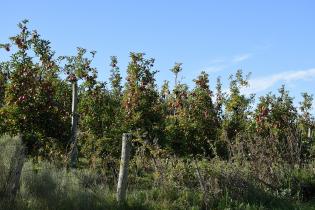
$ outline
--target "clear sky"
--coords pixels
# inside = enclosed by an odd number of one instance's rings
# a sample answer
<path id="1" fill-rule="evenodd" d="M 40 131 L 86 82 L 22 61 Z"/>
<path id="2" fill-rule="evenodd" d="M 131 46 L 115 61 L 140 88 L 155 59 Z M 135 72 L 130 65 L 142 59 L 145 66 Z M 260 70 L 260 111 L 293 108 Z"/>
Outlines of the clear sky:
<path id="1" fill-rule="evenodd" d="M 30 20 L 30 28 L 37 29 L 44 38 L 50 40 L 57 55 L 71 55 L 75 53 L 77 46 L 98 51 L 94 64 L 98 69 L 101 80 L 107 80 L 110 68 L 109 64 L 111 55 L 117 55 L 124 76 L 130 51 L 143 52 L 149 57 L 154 57 L 156 61 L 156 69 L 160 71 L 157 78 L 159 86 L 164 80 L 174 81 L 173 76 L 169 70 L 175 62 L 183 62 L 183 71 L 179 78 L 193 87 L 192 80 L 203 70 L 209 73 L 213 88 L 216 76 L 221 76 L 225 82 L 230 74 L 241 68 L 245 72 L 252 72 L 251 88 L 246 92 L 255 92 L 259 95 L 277 90 L 283 82 L 291 92 L 298 100 L 301 92 L 315 93 L 315 1 L 309 0 L 266 0 L 262 1 L 254 0 L 219 0 L 215 1 L 187 0 L 174 0 L 144 1 L 136 0 L 132 1 L 124 0 L 100 1 L 93 0 L 85 1 L 81 0 L 73 1 L 34 1 L 2 0 L 0 16 L 0 42 L 7 42 L 8 37 L 17 33 L 16 23 L 26 18 Z M 0 51 L 0 60 L 4 60 L 6 56 L 4 51 Z"/>

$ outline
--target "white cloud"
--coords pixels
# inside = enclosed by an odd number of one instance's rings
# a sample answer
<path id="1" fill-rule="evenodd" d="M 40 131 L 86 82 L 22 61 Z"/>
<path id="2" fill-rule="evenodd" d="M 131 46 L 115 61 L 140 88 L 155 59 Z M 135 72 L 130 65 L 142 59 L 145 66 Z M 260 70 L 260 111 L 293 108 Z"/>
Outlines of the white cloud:
<path id="1" fill-rule="evenodd" d="M 311 69 L 295 71 L 291 71 L 283 72 L 264 77 L 249 80 L 250 87 L 243 89 L 243 92 L 246 94 L 255 93 L 263 91 L 268 89 L 280 81 L 287 83 L 294 81 L 301 80 L 310 80 L 314 78 L 315 78 L 315 68 Z"/>
<path id="2" fill-rule="evenodd" d="M 253 56 L 252 55 L 251 53 L 246 53 L 244 54 L 236 55 L 228 59 L 221 58 L 217 58 L 209 61 L 210 66 L 202 69 L 208 73 L 213 73 L 221 71 L 229 67 L 233 66 L 233 64 L 241 62 L 246 60 Z"/>
<path id="3" fill-rule="evenodd" d="M 234 57 L 232 60 L 235 64 L 236 63 L 244 61 L 248 59 L 253 55 L 249 53 L 245 53 L 247 54 L 242 54 L 235 56 Z"/>

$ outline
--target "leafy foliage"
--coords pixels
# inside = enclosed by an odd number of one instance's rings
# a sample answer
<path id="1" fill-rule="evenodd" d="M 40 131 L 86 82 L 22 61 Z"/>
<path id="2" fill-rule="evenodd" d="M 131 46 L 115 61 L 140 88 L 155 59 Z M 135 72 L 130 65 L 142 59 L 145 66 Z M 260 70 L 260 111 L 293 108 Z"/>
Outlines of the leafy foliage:
<path id="1" fill-rule="evenodd" d="M 0 125 L 2 133 L 9 133 L 13 134 L 22 133 L 30 151 L 37 152 L 46 144 L 44 141 L 50 138 L 57 139 L 64 143 L 68 135 L 69 120 L 68 105 L 68 88 L 63 81 L 58 78 L 59 69 L 53 57 L 54 53 L 49 46 L 50 42 L 40 38 L 40 36 L 36 31 L 30 32 L 27 27 L 27 21 L 24 21 L 19 24 L 20 34 L 10 38 L 12 45 L 17 46 L 17 51 L 11 55 L 11 60 L 2 64 L 6 71 L 6 82 L 4 86 L 5 94 L 3 101 L 3 105 L 0 110 L 1 125 Z"/>
<path id="2" fill-rule="evenodd" d="M 194 81 L 194 87 L 190 87 L 177 79 L 183 68 L 181 63 L 176 63 L 171 70 L 176 78 L 173 88 L 167 80 L 159 90 L 154 79 L 158 71 L 154 70 L 154 59 L 147 59 L 144 53 L 131 52 L 125 83 L 121 75 L 117 57 L 111 56 L 109 86 L 107 82 L 98 80 L 97 69 L 92 66 L 96 51 L 88 52 L 83 48 L 77 48 L 77 54 L 73 56 L 60 56 L 56 59 L 49 41 L 44 39 L 34 30 L 28 30 L 26 19 L 18 25 L 19 33 L 10 38 L 10 43 L 0 44 L 3 49 L 11 55 L 10 60 L 0 62 L 0 134 L 13 136 L 19 134 L 23 135 L 23 145 L 27 147 L 33 168 L 39 167 L 43 158 L 54 162 L 54 171 L 59 174 L 67 173 L 62 170 L 69 146 L 71 118 L 71 84 L 80 83 L 78 108 L 79 122 L 79 168 L 92 168 L 89 174 L 71 172 L 72 179 L 65 179 L 69 186 L 76 188 L 64 190 L 57 188 L 62 186 L 50 170 L 24 176 L 24 204 L 31 209 L 38 208 L 81 208 L 79 201 L 86 196 L 92 200 L 87 201 L 95 208 L 105 207 L 96 205 L 101 200 L 110 208 L 122 208 L 112 200 L 108 203 L 103 197 L 90 192 L 95 188 L 86 186 L 104 180 L 103 186 L 112 186 L 116 182 L 122 134 L 128 132 L 133 134 L 133 145 L 131 165 L 130 183 L 131 189 L 142 189 L 146 191 L 133 191 L 126 208 L 155 208 L 151 201 L 159 201 L 159 208 L 187 209 L 228 208 L 242 209 L 247 208 L 267 209 L 272 207 L 289 209 L 295 205 L 285 199 L 310 199 L 314 188 L 314 159 L 315 155 L 314 132 L 315 122 L 312 113 L 313 96 L 305 93 L 299 107 L 295 107 L 294 100 L 283 85 L 276 94 L 269 93 L 261 97 L 254 103 L 255 95 L 246 95 L 242 90 L 249 85 L 249 76 L 239 70 L 229 78 L 229 88 L 225 92 L 219 77 L 214 92 L 210 87 L 208 73 L 202 72 Z M 47 197 L 60 199 L 59 203 L 52 203 Z M 3 163 L 0 158 L 0 167 L 7 167 Z M 81 195 L 80 188 L 88 190 Z M 103 188 L 96 193 L 105 193 Z M 0 183 L 4 182 L 6 178 L 1 178 Z M 53 190 L 48 192 L 47 187 Z"/>

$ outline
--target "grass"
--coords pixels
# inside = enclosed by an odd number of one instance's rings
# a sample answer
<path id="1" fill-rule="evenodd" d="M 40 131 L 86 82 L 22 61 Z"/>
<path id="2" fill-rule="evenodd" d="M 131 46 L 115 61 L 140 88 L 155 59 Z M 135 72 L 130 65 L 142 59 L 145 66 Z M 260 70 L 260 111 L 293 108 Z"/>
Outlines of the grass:
<path id="1" fill-rule="evenodd" d="M 286 186 L 277 193 L 261 185 L 250 178 L 250 172 L 248 168 L 217 160 L 210 161 L 200 160 L 198 164 L 202 175 L 206 183 L 206 193 L 200 188 L 193 165 L 182 159 L 167 160 L 168 165 L 161 159 L 158 166 L 159 171 L 154 171 L 143 158 L 134 157 L 130 166 L 130 178 L 127 201 L 120 205 L 116 202 L 115 189 L 112 178 L 106 177 L 107 172 L 83 168 L 74 170 L 68 170 L 47 162 L 34 163 L 31 159 L 24 164 L 21 179 L 21 185 L 18 194 L 12 203 L 0 198 L 0 209 L 34 210 L 51 209 L 67 210 L 72 209 L 133 209 L 138 210 L 169 209 L 173 210 L 186 209 L 194 210 L 209 209 L 251 209 L 255 210 L 270 209 L 290 209 L 307 210 L 315 209 L 315 201 L 302 202 L 297 196 L 291 196 L 291 190 Z M 18 143 L 17 138 L 3 137 L 0 141 L 0 183 L 1 189 L 5 186 L 9 164 L 13 153 L 12 146 Z M 311 170 L 302 169 L 296 176 L 304 180 L 315 180 Z"/>

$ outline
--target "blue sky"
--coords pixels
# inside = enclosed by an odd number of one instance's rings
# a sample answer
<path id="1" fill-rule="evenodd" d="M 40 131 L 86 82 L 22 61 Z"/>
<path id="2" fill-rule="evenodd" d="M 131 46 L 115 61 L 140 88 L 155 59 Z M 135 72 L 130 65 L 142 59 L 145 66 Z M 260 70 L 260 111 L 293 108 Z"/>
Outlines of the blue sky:
<path id="1" fill-rule="evenodd" d="M 228 75 L 241 68 L 245 72 L 252 72 L 251 88 L 246 92 L 254 92 L 261 95 L 271 91 L 276 91 L 283 82 L 298 101 L 301 92 L 315 93 L 315 1 L 297 0 L 260 1 L 256 0 L 229 0 L 206 1 L 194 0 L 126 1 L 117 0 L 107 1 L 97 1 L 93 0 L 85 1 L 33 1 L 2 0 L 0 18 L 0 42 L 7 42 L 8 37 L 17 33 L 16 24 L 21 20 L 26 18 L 30 20 L 30 27 L 38 30 L 41 35 L 52 42 L 52 46 L 57 55 L 71 55 L 75 53 L 77 46 L 98 51 L 94 64 L 98 69 L 101 80 L 107 80 L 109 73 L 109 56 L 114 55 L 118 56 L 121 69 L 124 75 L 130 51 L 145 52 L 147 56 L 156 58 L 156 69 L 160 71 L 157 78 L 157 84 L 161 84 L 163 80 L 174 80 L 173 76 L 169 70 L 175 62 L 183 62 L 183 71 L 180 77 L 183 81 L 193 87 L 192 81 L 203 69 L 209 73 L 212 87 L 217 76 L 221 76 L 226 83 Z M 6 59 L 6 53 L 0 50 L 0 60 Z"/>

